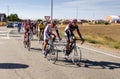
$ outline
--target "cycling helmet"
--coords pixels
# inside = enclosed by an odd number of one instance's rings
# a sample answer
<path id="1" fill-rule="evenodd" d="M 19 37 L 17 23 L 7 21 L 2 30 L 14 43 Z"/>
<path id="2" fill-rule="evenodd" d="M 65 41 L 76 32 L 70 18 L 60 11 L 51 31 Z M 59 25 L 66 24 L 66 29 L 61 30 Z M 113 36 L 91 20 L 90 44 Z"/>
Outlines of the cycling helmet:
<path id="1" fill-rule="evenodd" d="M 57 24 L 56 20 L 52 20 L 52 24 Z"/>
<path id="2" fill-rule="evenodd" d="M 26 21 L 29 23 L 32 21 L 29 19 Z"/>
<path id="3" fill-rule="evenodd" d="M 72 23 L 77 22 L 77 19 L 73 19 L 72 22 Z"/>

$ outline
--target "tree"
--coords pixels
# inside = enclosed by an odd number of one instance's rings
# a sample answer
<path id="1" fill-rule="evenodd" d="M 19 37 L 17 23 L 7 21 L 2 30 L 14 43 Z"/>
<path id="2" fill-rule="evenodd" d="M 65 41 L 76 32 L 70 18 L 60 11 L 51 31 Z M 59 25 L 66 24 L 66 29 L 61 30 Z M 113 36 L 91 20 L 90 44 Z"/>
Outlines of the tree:
<path id="1" fill-rule="evenodd" d="M 43 21 L 42 19 L 39 19 L 37 20 L 38 22 Z"/>
<path id="2" fill-rule="evenodd" d="M 7 17 L 8 21 L 20 21 L 20 20 L 17 14 L 11 14 Z"/>

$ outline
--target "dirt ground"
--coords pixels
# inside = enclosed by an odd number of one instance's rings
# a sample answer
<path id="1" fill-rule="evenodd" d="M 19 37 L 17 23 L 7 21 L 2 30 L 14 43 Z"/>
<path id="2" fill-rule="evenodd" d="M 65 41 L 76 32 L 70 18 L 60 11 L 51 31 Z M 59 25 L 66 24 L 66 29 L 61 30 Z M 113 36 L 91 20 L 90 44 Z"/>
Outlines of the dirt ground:
<path id="1" fill-rule="evenodd" d="M 107 37 L 111 39 L 120 43 L 120 24 L 116 24 L 106 25 L 94 25 L 82 24 L 84 25 L 79 25 L 80 30 L 83 37 L 88 36 L 95 35 Z M 63 35 L 65 34 L 63 33 L 66 26 L 67 25 L 59 25 L 59 29 L 62 34 Z M 94 44 L 96 45 L 92 44 L 89 44 L 91 45 L 95 45 L 93 46 L 97 47 L 95 46 L 100 47 L 105 47 L 106 48 L 106 46 L 102 46 L 98 44 Z M 107 47 L 108 50 L 110 48 L 108 47 Z"/>
<path id="2" fill-rule="evenodd" d="M 95 35 L 94 34 L 106 36 L 111 38 L 116 41 L 120 42 L 120 25 L 95 25 L 91 26 L 87 25 L 88 26 L 83 25 L 82 27 L 80 24 L 80 29 L 82 34 L 85 35 L 93 35 L 91 34 Z"/>
<path id="3" fill-rule="evenodd" d="M 98 35 L 100 35 L 109 37 L 116 41 L 120 42 L 120 24 L 116 24 L 106 25 L 90 25 L 86 24 L 88 25 L 84 24 L 83 25 L 79 25 L 79 26 L 81 33 L 83 36 L 88 35 L 95 35 L 93 34 Z M 64 31 L 64 29 L 66 25 L 59 25 L 60 30 L 63 30 L 60 32 Z"/>

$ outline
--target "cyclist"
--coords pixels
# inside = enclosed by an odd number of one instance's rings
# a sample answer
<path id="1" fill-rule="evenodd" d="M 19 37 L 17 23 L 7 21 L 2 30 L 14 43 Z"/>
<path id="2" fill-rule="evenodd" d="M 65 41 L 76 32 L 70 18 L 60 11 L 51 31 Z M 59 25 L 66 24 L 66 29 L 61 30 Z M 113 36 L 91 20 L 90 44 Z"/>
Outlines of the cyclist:
<path id="1" fill-rule="evenodd" d="M 41 34 L 40 35 L 41 31 L 43 35 L 43 33 L 45 28 L 45 24 L 44 26 L 43 21 L 40 21 L 39 25 L 38 23 L 38 38 L 42 37 L 40 36 Z"/>
<path id="2" fill-rule="evenodd" d="M 29 20 L 25 20 L 24 25 L 25 32 L 24 33 L 24 41 L 27 42 L 29 41 L 28 34 L 30 34 L 31 30 L 30 31 L 31 27 L 31 21 Z"/>
<path id="3" fill-rule="evenodd" d="M 60 41 L 61 39 L 61 38 L 59 34 L 58 27 L 56 26 L 57 22 L 55 20 L 51 20 L 53 21 L 45 27 L 44 34 L 44 46 L 43 51 L 44 49 L 43 55 L 46 56 L 45 51 L 46 47 L 48 43 L 49 39 L 53 39 L 53 42 L 55 40 L 56 36 L 53 32 L 55 30 L 57 34 L 57 35 L 59 38 Z M 52 36 L 53 36 L 53 37 L 52 38 Z"/>
<path id="4" fill-rule="evenodd" d="M 70 52 L 68 51 L 70 42 L 70 38 L 72 37 L 76 37 L 75 36 L 73 32 L 76 30 L 78 34 L 81 39 L 82 42 L 84 42 L 84 39 L 83 39 L 78 27 L 77 23 L 77 19 L 74 19 L 66 26 L 65 31 L 65 35 L 67 43 L 66 46 L 66 51 L 65 55 L 68 56 L 69 56 Z"/>

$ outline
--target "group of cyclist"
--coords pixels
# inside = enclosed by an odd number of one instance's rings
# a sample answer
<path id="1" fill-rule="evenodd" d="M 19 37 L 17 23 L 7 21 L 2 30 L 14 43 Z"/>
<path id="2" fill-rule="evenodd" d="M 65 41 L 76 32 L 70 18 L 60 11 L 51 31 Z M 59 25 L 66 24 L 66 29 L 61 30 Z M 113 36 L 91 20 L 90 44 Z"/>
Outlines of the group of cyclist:
<path id="1" fill-rule="evenodd" d="M 42 32 L 44 36 L 44 44 L 43 48 L 44 52 L 43 50 L 43 55 L 45 55 L 45 50 L 49 40 L 52 39 L 53 39 L 53 42 L 56 38 L 56 35 L 59 39 L 60 41 L 61 39 L 59 32 L 59 31 L 56 20 L 52 20 L 51 23 L 45 25 L 43 22 L 44 21 L 40 21 L 37 25 L 36 23 L 38 34 L 37 32 L 38 36 L 39 37 L 40 37 L 40 33 Z M 80 32 L 77 22 L 78 22 L 77 19 L 73 19 L 66 27 L 64 33 L 65 31 L 66 43 L 67 41 L 66 47 L 66 51 L 65 55 L 68 56 L 69 56 L 70 53 L 68 51 L 70 42 L 70 38 L 73 37 L 75 37 L 75 34 L 73 32 L 76 30 L 82 42 L 84 42 L 84 40 Z M 25 31 L 24 36 L 24 40 L 26 38 L 26 34 L 31 31 L 32 34 L 33 32 L 33 30 L 32 25 L 30 20 L 24 22 Z M 54 32 L 55 30 L 56 34 Z"/>

